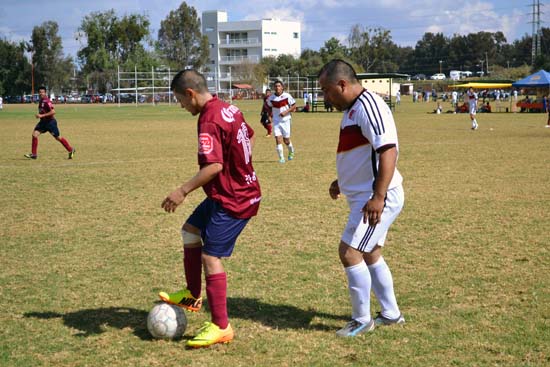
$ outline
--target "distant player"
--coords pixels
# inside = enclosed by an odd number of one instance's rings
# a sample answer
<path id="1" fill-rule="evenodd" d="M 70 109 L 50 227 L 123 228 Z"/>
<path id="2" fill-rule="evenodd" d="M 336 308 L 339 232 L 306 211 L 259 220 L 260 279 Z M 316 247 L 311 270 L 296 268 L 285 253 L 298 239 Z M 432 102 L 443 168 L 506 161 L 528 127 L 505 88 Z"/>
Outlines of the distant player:
<path id="1" fill-rule="evenodd" d="M 54 118 L 55 112 L 54 107 L 47 94 L 45 87 L 41 86 L 39 89 L 39 96 L 38 113 L 34 116 L 40 120 L 35 127 L 32 136 L 32 146 L 31 153 L 25 155 L 26 158 L 33 159 L 37 159 L 38 138 L 40 134 L 48 132 L 58 141 L 63 145 L 68 152 L 68 159 L 73 159 L 75 152 L 75 150 L 64 137 L 61 138 L 56 119 Z"/>
<path id="2" fill-rule="evenodd" d="M 282 144 L 283 142 L 287 145 L 288 151 L 288 161 L 294 159 L 295 151 L 290 139 L 291 133 L 291 113 L 296 111 L 296 104 L 294 98 L 289 93 L 285 92 L 283 82 L 278 80 L 274 85 L 275 93 L 270 96 L 267 100 L 268 106 L 272 108 L 273 134 L 274 132 L 276 143 L 276 148 L 279 159 L 279 163 L 285 163 L 284 153 Z"/>
<path id="3" fill-rule="evenodd" d="M 261 198 L 260 186 L 252 164 L 252 149 L 254 138 L 254 131 L 245 121 L 242 113 L 236 106 L 227 104 L 209 93 L 206 81 L 203 75 L 194 70 L 187 70 L 177 73 L 170 86 L 180 105 L 194 115 L 198 115 L 198 156 L 199 172 L 166 197 L 161 205 L 166 212 L 174 212 L 192 191 L 202 187 L 207 196 L 187 219 L 182 228 L 183 248 L 183 260 L 186 283 L 186 288 L 173 293 L 160 292 L 159 296 L 163 301 L 178 305 L 191 311 L 199 311 L 202 305 L 201 290 L 202 267 L 205 273 L 206 289 L 211 318 L 186 345 L 193 348 L 207 347 L 213 344 L 230 342 L 235 335 L 228 319 L 227 306 L 227 276 L 222 263 L 222 258 L 231 256 L 237 238 L 250 219 L 257 214 Z"/>
<path id="4" fill-rule="evenodd" d="M 477 109 L 478 97 L 477 93 L 475 93 L 472 87 L 470 87 L 467 92 L 465 98 L 469 99 L 468 100 L 469 108 L 469 112 L 470 118 L 472 122 L 472 126 L 471 129 L 473 130 L 477 130 L 478 128 L 478 124 L 476 118 Z"/>
<path id="5" fill-rule="evenodd" d="M 402 177 L 396 167 L 398 154 L 398 143 L 396 127 L 391 111 L 383 99 L 377 95 L 366 90 L 362 87 L 352 66 L 343 60 L 333 60 L 324 66 L 319 73 L 319 84 L 325 96 L 338 110 L 343 111 L 336 159 L 337 179 L 329 186 L 329 194 L 332 199 L 337 199 L 341 193 L 345 195 L 350 209 L 348 220 L 339 245 L 339 255 L 347 277 L 352 309 L 351 320 L 341 329 L 336 332 L 337 336 L 350 337 L 374 330 L 375 325 L 403 324 L 405 320 L 398 306 L 394 291 L 392 274 L 381 253 L 389 227 L 399 215 L 404 203 L 404 195 L 402 185 Z M 381 307 L 381 312 L 373 319 L 370 310 L 370 295 L 372 289 Z"/>
<path id="6" fill-rule="evenodd" d="M 0 110 L 4 109 L 3 108 L 3 99 L 0 95 Z"/>
<path id="7" fill-rule="evenodd" d="M 266 137 L 270 137 L 272 133 L 272 110 L 270 106 L 268 105 L 267 100 L 270 96 L 271 95 L 271 91 L 268 87 L 265 92 L 265 96 L 263 100 L 262 110 L 261 111 L 260 116 L 260 121 L 266 130 L 267 132 Z"/>

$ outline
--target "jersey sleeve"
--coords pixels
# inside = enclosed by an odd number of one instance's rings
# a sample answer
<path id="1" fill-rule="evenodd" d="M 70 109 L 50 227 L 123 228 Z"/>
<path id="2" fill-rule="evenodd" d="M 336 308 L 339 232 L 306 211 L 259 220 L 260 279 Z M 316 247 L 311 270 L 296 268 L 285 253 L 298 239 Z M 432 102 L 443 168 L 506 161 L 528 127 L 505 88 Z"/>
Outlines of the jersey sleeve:
<path id="1" fill-rule="evenodd" d="M 198 162 L 200 166 L 212 163 L 224 163 L 221 132 L 218 126 L 213 123 L 204 123 L 199 126 L 198 145 Z"/>
<path id="2" fill-rule="evenodd" d="M 376 103 L 372 100 L 371 103 L 365 103 L 360 111 L 361 115 L 358 121 L 363 134 L 371 143 L 375 150 L 388 145 L 398 145 L 397 134 L 394 120 L 390 110 L 384 101 Z"/>
<path id="3" fill-rule="evenodd" d="M 296 102 L 293 97 L 289 94 L 288 93 L 288 97 L 289 107 L 291 107 L 296 104 Z"/>
<path id="4" fill-rule="evenodd" d="M 273 107 L 272 102 L 272 98 L 271 95 L 268 99 L 267 97 L 266 103 L 269 108 L 272 108 Z"/>

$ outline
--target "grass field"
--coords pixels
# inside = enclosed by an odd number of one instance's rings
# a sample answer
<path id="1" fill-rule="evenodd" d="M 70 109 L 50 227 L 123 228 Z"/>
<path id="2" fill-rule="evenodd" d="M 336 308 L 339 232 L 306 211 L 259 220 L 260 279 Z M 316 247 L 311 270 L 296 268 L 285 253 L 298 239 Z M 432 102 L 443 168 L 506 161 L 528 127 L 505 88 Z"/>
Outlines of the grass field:
<path id="1" fill-rule="evenodd" d="M 384 253 L 393 273 L 398 300 L 408 322 L 402 327 L 377 328 L 374 333 L 353 339 L 337 339 L 334 332 L 349 319 L 350 309 L 345 277 L 337 256 L 337 244 L 347 216 L 346 200 L 332 201 L 328 196 L 328 186 L 335 177 L 335 157 L 340 113 L 294 114 L 293 139 L 298 158 L 283 165 L 277 163 L 273 140 L 265 138 L 259 119 L 260 102 L 238 102 L 258 136 L 253 158 L 264 196 L 259 215 L 250 222 L 237 244 L 233 257 L 225 261 L 229 281 L 228 298 L 230 320 L 237 333 L 233 343 L 204 350 L 184 350 L 184 341 L 153 341 L 147 332 L 145 319 L 160 290 L 175 290 L 183 283 L 179 226 L 205 194 L 195 191 L 175 214 L 163 213 L 159 204 L 169 192 L 196 172 L 196 119 L 176 106 L 57 106 L 60 131 L 77 149 L 75 160 L 69 161 L 63 147 L 49 136 L 40 136 L 38 161 L 27 161 L 22 154 L 29 152 L 36 106 L 6 105 L 0 113 L 0 252 L 0 366 L 465 366 L 550 366 L 550 129 L 544 129 L 544 114 L 495 113 L 478 115 L 480 130 L 471 132 L 468 115 L 426 114 L 436 107 L 431 103 L 413 104 L 406 100 L 395 112 L 400 141 L 399 168 L 405 179 L 406 206 L 389 233 Z M 187 339 L 210 316 L 207 311 L 188 315 Z"/>

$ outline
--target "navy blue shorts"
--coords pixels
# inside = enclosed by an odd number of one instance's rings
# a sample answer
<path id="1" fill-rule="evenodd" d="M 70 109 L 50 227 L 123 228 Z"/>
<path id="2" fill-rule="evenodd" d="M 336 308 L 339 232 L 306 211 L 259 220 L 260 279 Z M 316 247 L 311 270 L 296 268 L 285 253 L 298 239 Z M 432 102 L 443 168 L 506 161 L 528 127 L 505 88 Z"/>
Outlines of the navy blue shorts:
<path id="1" fill-rule="evenodd" d="M 186 222 L 192 225 L 200 230 L 203 243 L 202 251 L 209 255 L 217 257 L 228 257 L 232 255 L 236 240 L 248 222 L 250 218 L 244 219 L 235 218 L 226 213 L 219 203 L 207 197 L 194 211 L 189 217 Z"/>
<path id="2" fill-rule="evenodd" d="M 59 137 L 60 133 L 57 125 L 57 121 L 55 119 L 52 119 L 48 120 L 40 120 L 38 124 L 35 126 L 34 130 L 36 130 L 42 133 L 50 132 L 54 137 Z"/>

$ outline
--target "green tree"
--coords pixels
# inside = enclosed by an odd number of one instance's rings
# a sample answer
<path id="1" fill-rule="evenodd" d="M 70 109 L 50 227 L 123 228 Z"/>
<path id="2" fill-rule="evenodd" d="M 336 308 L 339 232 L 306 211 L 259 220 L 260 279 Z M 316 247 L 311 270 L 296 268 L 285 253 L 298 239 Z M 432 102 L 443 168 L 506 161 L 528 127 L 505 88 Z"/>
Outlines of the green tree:
<path id="1" fill-rule="evenodd" d="M 62 89 L 68 87 L 70 75 L 73 68 L 73 61 L 71 57 L 64 57 L 61 37 L 58 34 L 58 24 L 54 21 L 47 21 L 33 28 L 29 50 L 32 50 L 32 60 L 34 67 L 34 73 L 35 87 L 38 85 L 46 85 L 50 90 L 58 93 L 62 92 Z"/>
<path id="2" fill-rule="evenodd" d="M 26 57 L 25 56 L 26 45 L 22 42 L 17 44 L 4 39 L 0 39 L 0 95 L 11 96 L 21 95 L 27 93 L 31 90 L 31 66 Z"/>
<path id="3" fill-rule="evenodd" d="M 195 8 L 182 2 L 178 9 L 171 11 L 165 19 L 161 23 L 158 35 L 157 49 L 162 58 L 165 59 L 170 66 L 176 69 L 182 69 L 189 66 L 196 68 L 200 68 L 206 64 L 209 54 L 208 40 L 206 36 L 201 34 L 201 23 Z"/>
<path id="4" fill-rule="evenodd" d="M 392 40 L 391 31 L 381 28 L 366 28 L 357 24 L 351 28 L 348 38 L 349 48 L 349 58 L 362 69 L 367 72 L 388 72 L 397 71 L 399 67 L 394 58 L 398 48 Z"/>
<path id="5" fill-rule="evenodd" d="M 124 70 L 133 70 L 136 66 L 141 70 L 150 70 L 151 66 L 156 67 L 159 63 L 154 55 L 146 50 L 145 46 L 150 34 L 149 27 L 150 23 L 147 16 L 135 14 L 126 15 L 120 18 L 116 15 L 115 11 L 113 9 L 103 12 L 93 12 L 83 18 L 78 32 L 87 43 L 78 52 L 78 58 L 82 66 L 82 72 L 88 81 L 88 87 L 103 92 L 107 91 L 109 85 L 115 85 L 117 68 L 119 66 Z"/>

